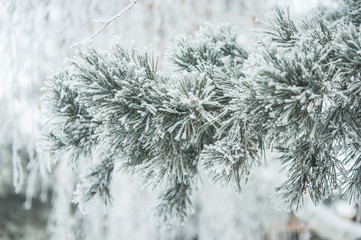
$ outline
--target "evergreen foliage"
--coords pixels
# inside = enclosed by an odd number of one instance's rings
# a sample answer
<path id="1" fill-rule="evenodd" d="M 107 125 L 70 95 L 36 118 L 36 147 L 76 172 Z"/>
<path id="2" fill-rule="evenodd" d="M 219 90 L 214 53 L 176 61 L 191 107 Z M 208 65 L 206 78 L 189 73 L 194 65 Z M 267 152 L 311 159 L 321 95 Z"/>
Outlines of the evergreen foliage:
<path id="1" fill-rule="evenodd" d="M 71 158 L 70 161 L 75 166 L 80 155 L 89 156 L 93 148 L 97 143 L 97 137 L 95 133 L 96 128 L 103 122 L 96 122 L 84 106 L 77 99 L 78 93 L 70 89 L 68 84 L 71 79 L 71 76 L 68 71 L 63 71 L 54 75 L 46 82 L 43 88 L 44 94 L 43 98 L 45 99 L 44 104 L 47 110 L 46 114 L 50 122 L 51 130 L 48 134 L 49 143 L 46 147 L 50 154 L 61 153 L 69 151 L 71 152 Z"/>
<path id="2" fill-rule="evenodd" d="M 359 0 L 343 0 L 343 7 L 342 5 L 343 10 L 342 13 L 344 14 L 346 23 L 350 22 L 354 25 L 356 26 L 360 26 L 361 22 L 361 18 L 360 14 L 361 8 L 361 1 Z"/>
<path id="3" fill-rule="evenodd" d="M 259 39 L 252 51 L 247 52 L 237 41 L 242 30 L 226 25 L 216 27 L 204 26 L 193 37 L 180 37 L 167 53 L 176 70 L 170 73 L 158 70 L 157 61 L 151 50 L 140 51 L 117 43 L 109 52 L 100 52 L 89 46 L 83 47 L 64 70 L 48 79 L 44 89 L 44 100 L 50 120 L 49 147 L 50 152 L 71 151 L 72 162 L 76 162 L 80 154 L 89 155 L 95 149 L 103 158 L 85 174 L 76 192 L 76 201 L 88 200 L 98 193 L 107 203 L 111 200 L 110 184 L 115 162 L 120 162 L 124 168 L 142 177 L 142 183 L 153 188 L 161 185 L 164 190 L 157 208 L 159 217 L 166 221 L 176 218 L 182 220 L 192 211 L 191 193 L 196 186 L 199 169 L 204 168 L 214 181 L 220 181 L 226 186 L 230 181 L 238 190 L 253 167 L 261 164 L 265 148 L 272 147 L 281 153 L 279 158 L 288 173 L 288 178 L 277 190 L 280 198 L 288 209 L 299 209 L 302 205 L 304 193 L 308 193 L 315 203 L 341 192 L 354 201 L 359 201 L 361 194 L 361 163 L 360 144 L 361 140 L 360 103 L 361 35 L 359 27 L 360 7 L 357 12 L 351 7 L 359 1 L 346 1 L 342 11 L 348 11 L 347 17 L 336 23 L 327 23 L 321 15 L 304 20 L 302 24 L 296 24 L 290 17 L 289 11 L 278 8 L 265 24 L 265 29 L 258 33 Z"/>

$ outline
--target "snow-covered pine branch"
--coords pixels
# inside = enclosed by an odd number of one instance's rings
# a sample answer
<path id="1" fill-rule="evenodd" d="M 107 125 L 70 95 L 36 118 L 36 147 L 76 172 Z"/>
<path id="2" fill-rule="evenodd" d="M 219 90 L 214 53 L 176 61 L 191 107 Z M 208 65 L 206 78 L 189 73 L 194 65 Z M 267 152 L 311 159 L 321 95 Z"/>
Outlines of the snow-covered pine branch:
<path id="1" fill-rule="evenodd" d="M 245 100 L 247 107 L 246 111 L 248 116 L 257 119 L 256 125 L 261 127 L 267 144 L 277 149 L 282 153 L 279 159 L 286 167 L 288 174 L 288 180 L 277 189 L 281 200 L 288 209 L 298 209 L 302 206 L 304 194 L 308 193 L 315 204 L 328 197 L 333 197 L 343 191 L 346 196 L 353 196 L 357 182 L 359 174 L 355 167 L 350 168 L 350 163 L 359 166 L 360 142 L 359 133 L 361 125 L 358 119 L 359 111 L 358 105 L 361 99 L 355 89 L 360 83 L 360 77 L 358 69 L 361 65 L 360 58 L 357 54 L 360 40 L 360 34 L 350 22 L 334 25 L 328 24 L 321 18 L 317 16 L 311 19 L 305 19 L 300 27 L 290 22 L 288 14 L 278 9 L 275 18 L 280 26 L 271 25 L 271 30 L 266 30 L 261 33 L 257 51 L 251 54 L 245 68 L 246 78 L 252 90 Z M 274 36 L 295 36 L 285 38 L 281 41 Z M 282 26 L 294 26 L 289 29 Z"/>
<path id="2" fill-rule="evenodd" d="M 67 143 L 67 139 L 78 139 L 78 135 L 85 136 L 82 140 L 96 140 L 94 148 L 111 159 L 110 164 L 121 161 L 126 169 L 134 171 L 141 176 L 145 185 L 155 187 L 162 183 L 166 189 L 159 207 L 160 212 L 169 214 L 169 218 L 174 215 L 183 219 L 187 212 L 181 209 L 190 204 L 190 190 L 194 184 L 194 179 L 197 175 L 199 158 L 204 146 L 214 143 L 214 136 L 222 120 L 218 117 L 223 114 L 226 103 L 230 100 L 227 94 L 227 79 L 231 77 L 236 81 L 241 74 L 240 69 L 248 54 L 235 42 L 240 30 L 223 25 L 213 32 L 208 28 L 201 30 L 191 42 L 180 39 L 169 55 L 175 63 L 189 71 L 170 74 L 158 70 L 157 61 L 151 50 L 140 52 L 133 48 L 115 44 L 110 52 L 99 52 L 90 46 L 79 49 L 78 57 L 74 58 L 63 72 L 50 79 L 46 86 L 44 98 L 53 117 L 64 117 L 64 110 L 71 123 L 71 127 L 77 127 L 73 120 L 77 121 L 79 113 L 72 111 L 73 105 L 82 107 L 89 116 L 89 121 L 97 123 L 92 125 L 91 134 L 76 134 L 82 127 L 73 131 L 74 135 L 70 133 L 60 137 L 55 143 L 62 142 L 64 150 L 79 148 L 76 144 Z M 64 129 L 64 122 L 52 121 L 56 129 Z M 197 56 L 196 63 L 189 64 L 189 56 Z M 233 175 L 237 167 L 235 165 L 228 174 Z M 94 191 L 88 189 L 84 194 L 93 195 Z M 64 99 L 62 91 L 68 91 Z M 234 180 L 240 180 L 239 176 Z M 73 96 L 70 100 L 68 95 Z"/>
<path id="3" fill-rule="evenodd" d="M 231 181 L 239 191 L 243 182 L 253 167 L 261 164 L 265 146 L 277 149 L 288 178 L 277 190 L 283 205 L 290 209 L 302 208 L 304 194 L 308 194 L 315 203 L 340 192 L 355 201 L 359 201 L 361 189 L 360 154 L 361 131 L 360 112 L 361 99 L 360 94 L 361 40 L 358 15 L 350 14 L 341 21 L 331 24 L 319 16 L 304 20 L 302 24 L 297 24 L 292 20 L 288 11 L 277 8 L 263 30 L 258 32 L 259 40 L 251 51 L 247 51 L 236 41 L 242 30 L 227 25 L 207 26 L 198 31 L 194 37 L 181 37 L 169 50 L 167 55 L 178 71 L 168 72 L 159 70 L 152 50 L 142 51 L 116 43 L 109 52 L 101 52 L 88 45 L 80 48 L 76 57 L 58 74 L 50 78 L 46 84 L 44 99 L 50 119 L 50 150 L 70 151 L 73 159 L 77 159 L 80 154 L 96 150 L 104 158 L 86 174 L 77 192 L 77 199 L 89 199 L 98 193 L 109 202 L 110 196 L 109 185 L 114 163 L 122 163 L 123 167 L 142 177 L 143 186 L 160 187 L 165 190 L 159 199 L 158 214 L 162 220 L 170 221 L 174 217 L 183 220 L 192 209 L 191 192 L 195 189 L 200 168 L 204 168 L 213 180 L 227 184 Z"/>

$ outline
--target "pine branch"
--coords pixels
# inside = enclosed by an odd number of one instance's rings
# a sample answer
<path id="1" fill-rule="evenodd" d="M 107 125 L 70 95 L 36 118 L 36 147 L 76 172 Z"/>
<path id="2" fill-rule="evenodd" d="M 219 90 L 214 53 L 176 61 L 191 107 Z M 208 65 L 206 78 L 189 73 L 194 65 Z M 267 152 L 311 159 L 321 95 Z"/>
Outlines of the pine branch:
<path id="1" fill-rule="evenodd" d="M 300 27 L 291 19 L 289 11 L 276 8 L 264 30 L 259 32 L 261 38 L 252 52 L 248 53 L 236 42 L 241 30 L 225 25 L 215 28 L 208 26 L 197 32 L 194 38 L 182 37 L 169 50 L 168 55 L 178 72 L 163 72 L 158 69 L 157 61 L 151 50 L 140 51 L 117 43 L 109 52 L 100 52 L 89 46 L 83 46 L 68 66 L 46 82 L 44 100 L 50 120 L 50 150 L 60 152 L 69 151 L 75 160 L 82 154 L 87 155 L 94 150 L 107 157 L 102 163 L 92 167 L 89 174 L 85 176 L 77 194 L 77 199 L 88 200 L 98 193 L 108 203 L 111 198 L 109 186 L 114 163 L 121 162 L 125 169 L 140 176 L 144 186 L 165 188 L 158 209 L 158 216 L 165 221 L 175 218 L 183 220 L 192 209 L 191 190 L 195 188 L 196 179 L 200 168 L 205 168 L 212 179 L 227 185 L 232 182 L 240 192 L 244 180 L 253 167 L 260 165 L 266 147 L 276 148 L 282 154 L 279 158 L 288 174 L 288 178 L 278 189 L 278 195 L 286 208 L 298 210 L 302 207 L 304 194 L 309 194 L 315 203 L 334 195 L 335 191 L 343 191 L 344 195 L 354 200 L 360 197 L 360 157 L 361 115 L 360 80 L 361 58 L 360 31 L 353 22 L 354 18 L 346 18 L 336 24 L 328 24 L 319 16 L 304 20 Z M 104 23 L 108 26 L 116 17 Z"/>

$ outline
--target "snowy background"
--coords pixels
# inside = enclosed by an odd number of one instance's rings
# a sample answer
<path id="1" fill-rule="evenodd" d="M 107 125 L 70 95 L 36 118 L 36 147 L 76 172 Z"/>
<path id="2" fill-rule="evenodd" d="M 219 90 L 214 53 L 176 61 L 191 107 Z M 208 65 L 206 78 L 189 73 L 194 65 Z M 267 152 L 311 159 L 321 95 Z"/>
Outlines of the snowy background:
<path id="1" fill-rule="evenodd" d="M 273 154 L 268 154 L 266 166 L 253 171 L 241 195 L 231 190 L 212 185 L 205 176 L 194 198 L 195 214 L 182 226 L 165 229 L 154 224 L 150 212 L 156 201 L 156 193 L 142 188 L 134 177 L 120 172 L 116 172 L 112 185 L 114 202 L 112 206 L 106 208 L 100 202 L 91 201 L 84 214 L 72 203 L 73 193 L 80 175 L 59 158 L 58 164 L 49 164 L 49 154 L 41 150 L 42 108 L 39 99 L 42 95 L 41 88 L 45 79 L 63 66 L 65 59 L 71 57 L 75 51 L 70 45 L 85 40 L 101 26 L 94 19 L 107 19 L 118 13 L 130 3 L 126 0 L 26 0 L 1 0 L 0 5 L 0 172 L 0 239 L 57 239 L 61 240 L 80 239 L 275 239 L 355 239 L 361 236 L 361 225 L 350 221 L 356 214 L 356 207 L 345 202 L 327 201 L 316 208 L 306 199 L 305 209 L 296 216 L 279 209 L 272 199 L 274 187 L 281 183 L 283 178 L 279 171 L 278 163 L 272 161 Z M 259 27 L 256 19 L 265 19 L 266 14 L 277 2 L 270 0 L 142 0 L 98 35 L 92 41 L 97 48 L 107 49 L 113 41 L 132 42 L 137 48 L 152 45 L 162 61 L 164 52 L 175 37 L 182 34 L 191 35 L 203 24 L 228 22 L 244 29 L 244 35 L 239 40 L 246 48 L 253 40 L 252 29 Z M 307 16 L 317 9 L 319 2 L 315 0 L 277 1 L 280 6 L 289 6 L 294 17 Z M 337 6 L 330 2 L 321 1 L 324 5 Z"/>

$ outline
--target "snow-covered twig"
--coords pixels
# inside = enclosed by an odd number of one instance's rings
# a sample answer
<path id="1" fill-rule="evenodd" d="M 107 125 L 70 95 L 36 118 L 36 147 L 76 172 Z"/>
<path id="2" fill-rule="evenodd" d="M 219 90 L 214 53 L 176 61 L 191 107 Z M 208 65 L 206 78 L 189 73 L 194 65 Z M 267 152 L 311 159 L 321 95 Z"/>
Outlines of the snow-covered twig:
<path id="1" fill-rule="evenodd" d="M 110 23 L 114 21 L 126 12 L 130 10 L 139 0 L 132 0 L 126 8 L 125 8 L 120 12 L 111 18 L 107 20 L 97 20 L 95 21 L 104 24 L 94 33 L 89 37 L 85 40 L 89 40 L 88 41 L 94 38 L 95 37 L 105 29 Z M 72 48 L 85 42 L 84 40 L 83 42 L 75 43 L 70 46 L 70 48 Z"/>

